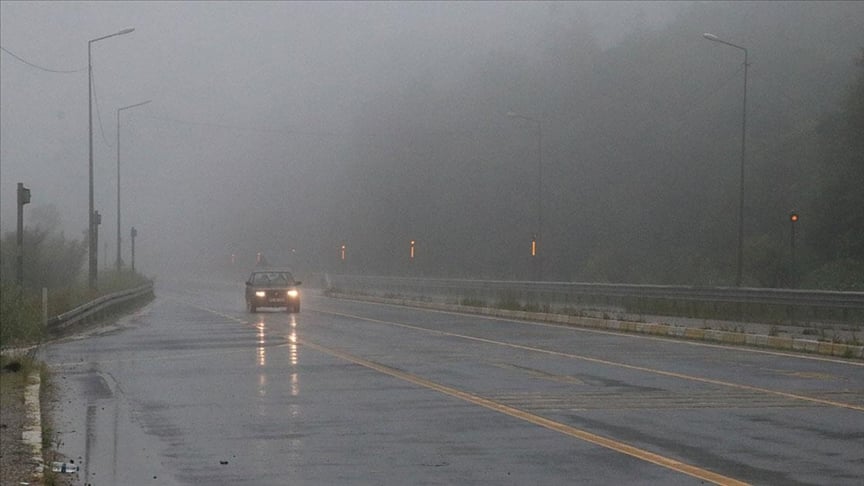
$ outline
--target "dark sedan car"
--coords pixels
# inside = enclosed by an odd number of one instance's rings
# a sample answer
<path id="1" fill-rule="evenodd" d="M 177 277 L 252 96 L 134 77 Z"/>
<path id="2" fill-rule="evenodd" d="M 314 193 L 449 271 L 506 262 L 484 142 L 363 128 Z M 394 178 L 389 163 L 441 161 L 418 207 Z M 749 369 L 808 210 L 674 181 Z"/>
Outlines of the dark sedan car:
<path id="1" fill-rule="evenodd" d="M 246 282 L 245 297 L 247 309 L 251 312 L 256 312 L 259 307 L 266 307 L 285 308 L 289 312 L 296 313 L 300 312 L 300 295 L 297 287 L 302 283 L 295 280 L 291 272 L 283 270 L 254 270 Z"/>

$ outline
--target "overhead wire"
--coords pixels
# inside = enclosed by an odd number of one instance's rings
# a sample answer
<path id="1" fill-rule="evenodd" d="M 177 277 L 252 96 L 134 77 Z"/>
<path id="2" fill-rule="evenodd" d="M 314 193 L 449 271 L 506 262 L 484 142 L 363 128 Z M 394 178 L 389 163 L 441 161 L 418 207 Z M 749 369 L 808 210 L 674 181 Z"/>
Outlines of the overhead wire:
<path id="1" fill-rule="evenodd" d="M 162 117 L 147 115 L 140 115 L 141 117 L 160 121 L 165 121 L 173 123 L 196 126 L 201 126 L 225 129 L 257 132 L 264 133 L 291 134 L 302 134 L 324 136 L 336 136 L 343 135 L 335 132 L 303 132 L 287 129 L 286 130 L 234 125 L 185 120 L 167 117 Z"/>
<path id="2" fill-rule="evenodd" d="M 339 137 L 359 134 L 355 133 L 342 133 L 330 131 L 317 132 L 313 131 L 286 130 L 270 129 L 174 119 L 173 118 L 145 116 L 147 118 L 188 125 L 207 126 L 216 128 L 249 131 L 263 133 L 291 134 L 324 137 Z M 742 65 L 707 94 L 696 92 L 692 96 L 688 96 L 683 104 L 687 107 L 681 112 L 674 115 L 672 123 L 667 127 L 672 129 L 672 134 L 677 135 L 685 123 L 684 118 L 714 96 L 736 77 L 744 69 Z M 770 143 L 766 143 L 759 147 L 754 147 L 751 154 L 758 154 L 776 146 L 785 146 L 790 140 L 814 132 L 818 124 L 808 124 Z M 87 67 L 77 69 L 65 70 L 48 68 L 27 60 L 1 45 L 1 50 L 23 64 L 45 72 L 60 74 L 75 74 L 87 71 Z M 95 79 L 95 74 L 92 78 L 92 86 L 100 132 L 103 141 L 107 147 L 114 149 L 114 145 L 109 142 L 106 135 L 99 105 Z M 650 129 L 649 125 L 637 131 L 642 133 Z M 367 134 L 360 135 L 373 136 L 382 136 L 382 134 Z M 785 93 L 780 92 L 784 97 L 789 98 Z M 467 131 L 476 134 L 474 130 Z M 451 135 L 454 133 L 446 132 Z"/>
<path id="3" fill-rule="evenodd" d="M 147 118 L 189 125 L 206 126 L 217 128 L 249 131 L 267 133 L 293 134 L 313 136 L 332 137 L 345 136 L 349 134 L 329 131 L 316 132 L 310 131 L 266 129 L 262 128 L 192 121 L 161 117 L 144 116 Z M 686 109 L 673 117 L 679 121 L 671 123 L 674 126 L 684 123 L 683 118 L 689 114 L 722 89 L 743 70 L 743 65 L 706 94 L 697 93 L 689 97 L 683 105 L 689 105 Z M 73 74 L 86 71 L 87 67 L 70 70 L 51 69 L 29 61 L 4 47 L 0 46 L 1 50 L 20 62 L 33 68 L 52 73 L 65 74 Z M 104 130 L 104 124 L 101 116 L 94 74 L 92 82 L 93 95 L 96 106 L 97 116 L 103 141 L 110 149 L 114 147 L 108 140 Z M 806 127 L 803 132 L 812 131 L 813 127 Z M 797 131 L 790 136 L 799 135 L 803 131 Z"/>
<path id="4" fill-rule="evenodd" d="M 235 125 L 185 120 L 175 118 L 146 115 L 139 115 L 140 117 L 154 120 L 194 126 L 200 126 L 232 130 L 248 131 L 260 133 L 267 133 L 299 135 L 317 137 L 344 137 L 351 136 L 382 137 L 387 134 L 383 132 L 368 132 L 346 131 L 342 132 L 336 131 L 318 131 L 287 129 L 277 129 Z M 428 133 L 433 132 L 454 135 L 470 132 L 471 131 L 457 132 L 438 130 L 440 131 L 426 131 L 423 133 Z"/>
<path id="5" fill-rule="evenodd" d="M 97 117 L 99 124 L 101 135 L 104 143 L 110 148 L 114 148 L 114 145 L 108 142 L 107 138 L 105 135 L 104 128 L 101 116 L 101 111 L 99 107 L 97 92 L 96 88 L 95 75 L 91 75 L 92 85 L 93 97 L 95 104 Z"/>
<path id="6" fill-rule="evenodd" d="M 0 50 L 8 54 L 17 60 L 27 65 L 40 70 L 53 73 L 70 74 L 87 71 L 87 67 L 74 70 L 61 70 L 46 68 L 31 62 L 17 55 L 4 47 L 0 46 Z M 93 97 L 96 107 L 97 118 L 99 123 L 100 131 L 103 141 L 109 148 L 114 148 L 105 135 L 104 126 L 101 116 L 96 88 L 95 75 L 91 76 L 92 82 Z"/>
<path id="7" fill-rule="evenodd" d="M 70 74 L 82 72 L 87 70 L 87 67 L 79 69 L 71 70 L 62 70 L 52 69 L 40 66 L 25 59 L 17 55 L 4 47 L 0 46 L 0 50 L 8 54 L 17 60 L 27 65 L 40 70 L 53 73 Z"/>
<path id="8" fill-rule="evenodd" d="M 86 71 L 88 68 L 86 67 L 74 70 L 60 70 L 43 67 L 29 61 L 17 55 L 4 47 L 0 46 L 0 50 L 8 54 L 17 60 L 27 65 L 40 70 L 53 73 L 68 74 L 72 74 Z M 110 148 L 115 148 L 112 144 L 108 142 L 107 138 L 104 131 L 104 127 L 101 116 L 101 111 L 99 107 L 98 99 L 95 81 L 95 76 L 91 76 L 92 82 L 93 97 L 96 105 L 97 116 L 100 128 L 100 132 L 104 143 Z"/>

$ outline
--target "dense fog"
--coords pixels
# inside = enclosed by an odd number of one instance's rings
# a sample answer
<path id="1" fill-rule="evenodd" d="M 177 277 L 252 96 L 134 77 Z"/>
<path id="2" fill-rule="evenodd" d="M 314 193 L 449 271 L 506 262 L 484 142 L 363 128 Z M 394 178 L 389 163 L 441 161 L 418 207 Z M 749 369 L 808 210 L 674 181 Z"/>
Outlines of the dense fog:
<path id="1" fill-rule="evenodd" d="M 744 51 L 703 38 L 704 32 L 748 49 L 744 206 L 744 284 L 779 288 L 792 282 L 789 211 L 800 211 L 797 239 L 802 285 L 819 285 L 827 271 L 856 271 L 864 266 L 864 165 L 847 115 L 861 109 L 864 3 L 852 2 L 112 2 L 3 2 L 0 6 L 0 197 L 3 234 L 15 229 L 15 185 L 21 181 L 32 190 L 32 203 L 24 210 L 28 227 L 50 227 L 73 239 L 86 238 L 88 198 L 88 41 L 131 27 L 136 31 L 92 43 L 95 208 L 103 215 L 98 252 L 101 267 L 115 264 L 118 117 L 123 258 L 128 265 L 131 226 L 137 228 L 137 267 L 150 275 L 244 273 L 261 253 L 267 262 L 313 273 L 722 285 L 735 281 L 744 80 Z M 153 100 L 119 115 L 117 108 Z M 538 256 L 530 255 L 533 237 L 538 238 Z"/>

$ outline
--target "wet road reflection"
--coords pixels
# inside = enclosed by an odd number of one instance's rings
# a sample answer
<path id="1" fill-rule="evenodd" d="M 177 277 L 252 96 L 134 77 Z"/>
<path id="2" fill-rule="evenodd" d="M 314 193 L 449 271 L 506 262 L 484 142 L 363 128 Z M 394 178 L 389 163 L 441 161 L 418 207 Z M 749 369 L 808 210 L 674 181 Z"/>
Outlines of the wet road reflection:
<path id="1" fill-rule="evenodd" d="M 595 477 L 598 484 L 696 484 L 709 475 L 719 483 L 737 478 L 773 484 L 787 465 L 812 459 L 832 472 L 832 484 L 848 483 L 846 474 L 861 471 L 850 445 L 859 431 L 849 428 L 850 410 L 827 410 L 759 398 L 756 388 L 720 401 L 719 380 L 682 381 L 704 363 L 728 362 L 739 353 L 718 348 L 691 350 L 687 344 L 642 341 L 628 337 L 481 319 L 401 308 L 316 299 L 300 315 L 278 312 L 251 313 L 231 307 L 235 293 L 222 293 L 223 307 L 205 308 L 198 301 L 157 300 L 142 319 L 121 333 L 50 346 L 49 362 L 86 367 L 92 361 L 94 377 L 66 381 L 70 399 L 63 401 L 64 453 L 83 460 L 84 475 L 113 484 L 148 484 L 157 477 L 160 484 L 562 484 Z M 811 370 L 780 356 L 747 357 L 764 367 L 839 376 L 845 368 L 820 366 Z M 766 465 L 742 456 L 738 448 L 762 455 L 770 443 L 772 453 L 790 460 Z M 738 440 L 727 425 L 735 419 L 766 438 Z M 820 436 L 786 425 L 801 418 L 835 436 Z M 808 439 L 827 453 L 803 452 L 789 445 L 792 439 Z M 801 466 L 792 473 L 814 484 L 828 481 Z M 663 361 L 668 354 L 688 357 L 682 371 Z M 112 418 L 107 399 L 119 399 L 110 392 L 123 392 Z M 606 352 L 603 359 L 582 356 L 590 349 Z M 626 364 L 634 355 L 647 357 L 648 363 Z M 666 373 L 650 372 L 656 368 L 677 370 Z M 861 382 L 849 374 L 851 386 Z"/>
<path id="2" fill-rule="evenodd" d="M 290 316 L 290 325 L 288 339 L 289 360 L 292 370 L 290 376 L 290 393 L 293 398 L 299 395 L 299 375 L 297 369 L 299 361 L 299 351 L 297 329 L 297 322 L 295 314 Z"/>
<path id="3" fill-rule="evenodd" d="M 256 325 L 257 331 L 257 341 L 258 345 L 257 350 L 257 362 L 259 367 L 263 367 L 266 366 L 266 343 L 265 334 L 266 326 L 263 320 Z"/>
<path id="4" fill-rule="evenodd" d="M 288 337 L 289 349 L 289 355 L 290 363 L 292 367 L 296 367 L 298 363 L 298 347 L 297 326 L 296 317 L 292 315 L 290 322 L 290 328 Z"/>
<path id="5" fill-rule="evenodd" d="M 287 360 L 290 370 L 288 375 L 290 396 L 295 397 L 300 395 L 298 322 L 295 315 L 290 315 L 287 325 L 287 335 L 280 335 L 279 328 L 284 326 L 284 322 L 275 321 L 268 323 L 263 316 L 258 316 L 258 321 L 254 326 L 256 330 L 256 364 L 259 370 L 258 377 L 258 386 L 257 393 L 262 399 L 268 395 L 268 370 L 272 371 L 273 367 L 278 366 L 275 362 L 268 367 L 268 348 L 272 347 L 278 349 L 284 347 L 287 351 Z M 299 411 L 292 407 L 292 415 L 296 415 Z"/>

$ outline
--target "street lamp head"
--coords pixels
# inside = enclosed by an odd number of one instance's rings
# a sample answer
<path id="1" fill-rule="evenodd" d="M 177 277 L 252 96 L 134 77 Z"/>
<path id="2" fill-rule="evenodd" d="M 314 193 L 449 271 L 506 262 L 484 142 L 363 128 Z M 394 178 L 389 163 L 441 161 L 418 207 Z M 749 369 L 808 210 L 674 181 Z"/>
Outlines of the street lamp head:
<path id="1" fill-rule="evenodd" d="M 136 29 L 133 28 L 127 28 L 118 32 L 117 35 L 123 35 L 131 33 Z"/>
<path id="2" fill-rule="evenodd" d="M 150 103 L 153 100 L 148 100 L 146 101 L 118 108 L 117 110 L 118 112 L 137 107 L 145 105 Z"/>
<path id="3" fill-rule="evenodd" d="M 738 49 L 744 51 L 746 57 L 747 48 L 720 38 L 713 34 L 708 33 L 704 33 L 703 36 L 707 40 L 730 46 Z"/>
<path id="4" fill-rule="evenodd" d="M 539 126 L 541 124 L 541 120 L 538 118 L 536 118 L 515 112 L 510 111 L 506 114 L 509 117 L 521 119 L 535 123 Z"/>

